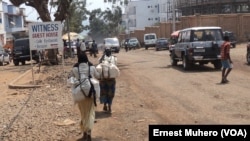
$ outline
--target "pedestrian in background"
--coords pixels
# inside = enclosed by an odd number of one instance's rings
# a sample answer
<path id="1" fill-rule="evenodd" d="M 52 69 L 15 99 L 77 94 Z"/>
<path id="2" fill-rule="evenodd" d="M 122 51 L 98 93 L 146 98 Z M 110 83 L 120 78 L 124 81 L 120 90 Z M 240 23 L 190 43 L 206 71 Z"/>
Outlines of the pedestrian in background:
<path id="1" fill-rule="evenodd" d="M 97 55 L 96 55 L 98 50 L 97 45 L 94 39 L 92 44 L 91 51 L 91 55 L 92 57 L 92 53 L 96 59 Z"/>
<path id="2" fill-rule="evenodd" d="M 83 137 L 84 141 L 91 141 L 91 131 L 92 131 L 95 119 L 95 103 L 93 98 L 91 97 L 86 97 L 85 99 L 77 103 L 80 111 L 81 117 L 80 128 L 83 133 Z M 91 77 L 94 78 L 99 78 L 99 74 L 96 69 L 91 62 L 90 63 L 86 54 L 81 52 L 76 56 L 78 57 L 78 61 L 73 67 L 72 71 L 72 75 L 77 79 L 84 77 L 83 76 L 88 77 L 90 72 Z"/>
<path id="3" fill-rule="evenodd" d="M 79 55 L 80 51 L 80 48 L 81 44 L 79 38 L 77 38 L 76 43 L 76 47 L 77 53 L 76 51 L 77 55 Z"/>
<path id="4" fill-rule="evenodd" d="M 221 56 L 222 72 L 222 78 L 221 83 L 227 83 L 229 82 L 227 78 L 232 69 L 233 62 L 232 62 L 230 54 L 230 45 L 229 38 L 228 36 L 224 36 L 224 42 L 221 47 Z"/>

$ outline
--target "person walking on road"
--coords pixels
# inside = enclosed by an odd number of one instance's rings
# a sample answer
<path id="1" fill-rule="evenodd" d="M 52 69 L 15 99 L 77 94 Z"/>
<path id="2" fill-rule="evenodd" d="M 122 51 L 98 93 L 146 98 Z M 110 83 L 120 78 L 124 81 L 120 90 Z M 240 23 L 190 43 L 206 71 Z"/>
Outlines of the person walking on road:
<path id="1" fill-rule="evenodd" d="M 83 133 L 83 140 L 86 141 L 91 141 L 91 131 L 92 131 L 95 119 L 95 102 L 93 98 L 91 97 L 86 97 L 85 99 L 77 103 L 80 111 L 81 117 L 80 128 Z M 79 79 L 81 74 L 84 74 L 84 76 L 89 76 L 89 72 L 92 78 L 99 78 L 99 74 L 96 69 L 91 62 L 89 62 L 88 58 L 86 54 L 86 53 L 81 52 L 77 55 L 78 59 L 78 63 L 76 63 L 73 67 L 72 72 L 74 77 L 76 77 L 76 79 Z"/>
<path id="2" fill-rule="evenodd" d="M 111 114 L 112 112 L 112 108 L 113 98 L 115 97 L 116 85 L 116 78 L 103 78 L 99 80 L 100 84 L 100 103 L 103 104 L 104 104 L 103 109 L 103 111 L 107 112 Z M 112 56 L 110 49 L 105 49 L 105 51 L 103 57 L 100 58 L 99 63 L 102 63 L 103 61 L 107 61 L 112 64 L 117 65 L 115 58 L 116 60 L 116 58 Z M 110 58 L 113 57 L 114 60 L 112 61 L 111 62 Z M 119 73 L 119 69 L 117 67 L 118 71 Z"/>
<path id="3" fill-rule="evenodd" d="M 227 83 L 229 82 L 227 78 L 232 69 L 233 62 L 232 62 L 230 54 L 230 45 L 229 38 L 228 36 L 224 36 L 224 42 L 221 47 L 221 56 L 222 72 L 222 78 L 221 83 Z"/>

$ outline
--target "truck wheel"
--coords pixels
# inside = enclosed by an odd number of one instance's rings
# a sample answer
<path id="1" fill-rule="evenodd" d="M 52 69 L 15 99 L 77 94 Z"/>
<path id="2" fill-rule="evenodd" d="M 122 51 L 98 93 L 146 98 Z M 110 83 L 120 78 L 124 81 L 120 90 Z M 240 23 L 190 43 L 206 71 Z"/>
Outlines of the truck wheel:
<path id="1" fill-rule="evenodd" d="M 177 60 L 174 59 L 174 54 L 172 52 L 170 55 L 170 61 L 172 62 L 170 62 L 172 66 L 177 66 Z"/>
<path id="2" fill-rule="evenodd" d="M 183 69 L 186 70 L 190 69 L 191 66 L 189 62 L 188 61 L 187 57 L 185 56 L 183 56 L 182 60 L 183 58 L 182 62 L 183 60 Z"/>
<path id="3" fill-rule="evenodd" d="M 23 60 L 21 61 L 22 65 L 25 65 L 25 61 Z"/>
<path id="4" fill-rule="evenodd" d="M 17 66 L 19 65 L 19 61 L 17 60 L 13 60 L 14 65 Z"/>
<path id="5" fill-rule="evenodd" d="M 248 65 L 250 65 L 250 53 L 247 53 L 246 58 Z"/>
<path id="6" fill-rule="evenodd" d="M 219 68 L 220 70 L 222 66 L 220 61 L 218 60 L 216 61 L 214 61 L 213 64 L 216 70 L 217 69 L 218 70 Z"/>

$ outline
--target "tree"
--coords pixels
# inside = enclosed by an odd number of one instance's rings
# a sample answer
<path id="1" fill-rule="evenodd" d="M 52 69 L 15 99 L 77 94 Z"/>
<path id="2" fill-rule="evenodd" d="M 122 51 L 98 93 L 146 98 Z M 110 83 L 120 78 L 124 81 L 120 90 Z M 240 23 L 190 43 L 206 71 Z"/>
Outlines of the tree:
<path id="1" fill-rule="evenodd" d="M 26 4 L 24 5 L 29 6 L 35 8 L 40 17 L 41 20 L 44 21 L 51 21 L 51 17 L 50 14 L 48 7 L 49 3 L 49 0 L 15 0 L 10 0 L 10 1 L 13 5 L 18 7 L 23 4 Z M 49 4 L 56 6 L 54 5 L 57 5 L 57 10 L 55 14 L 54 13 L 55 21 L 59 21 L 63 22 L 66 19 L 69 14 L 68 10 L 72 1 L 73 0 L 51 0 L 53 1 Z"/>
<path id="2" fill-rule="evenodd" d="M 90 25 L 90 32 L 89 32 L 92 37 L 97 35 L 102 36 L 114 36 L 118 34 L 119 30 L 118 28 L 121 20 L 122 20 L 122 11 L 120 7 L 119 6 L 112 8 L 112 10 L 109 9 L 109 8 L 102 12 L 101 9 L 97 9 L 90 12 L 90 19 L 89 17 Z"/>
<path id="3" fill-rule="evenodd" d="M 87 11 L 86 6 L 86 0 L 81 0 L 83 1 L 75 1 L 71 3 L 71 7 L 70 5 L 68 12 L 69 10 L 69 27 L 70 31 L 78 33 L 82 32 L 84 30 L 88 29 L 88 26 L 83 26 L 82 22 L 85 20 L 87 20 L 87 16 L 89 12 Z M 65 26 L 63 32 L 65 33 L 67 32 L 67 28 L 66 27 L 68 26 L 66 22 L 65 21 Z"/>

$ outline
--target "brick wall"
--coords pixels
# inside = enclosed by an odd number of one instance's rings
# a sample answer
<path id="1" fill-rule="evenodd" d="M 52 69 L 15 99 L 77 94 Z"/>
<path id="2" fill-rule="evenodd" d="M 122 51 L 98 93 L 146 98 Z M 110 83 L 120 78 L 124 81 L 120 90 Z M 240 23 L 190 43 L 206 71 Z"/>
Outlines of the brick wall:
<path id="1" fill-rule="evenodd" d="M 239 42 L 244 42 L 250 39 L 250 24 L 249 26 L 250 20 L 250 14 L 246 13 L 247 14 L 228 14 L 208 15 L 200 15 L 188 16 L 184 16 L 180 18 L 180 21 L 176 22 L 176 30 L 178 30 L 195 26 L 221 26 L 224 31 L 226 30 L 234 32 Z M 163 22 L 165 23 L 160 23 L 159 26 L 155 26 L 147 27 L 146 26 L 144 30 L 135 30 L 133 34 L 133 36 L 138 38 L 141 43 L 143 40 L 143 34 L 152 32 L 157 34 L 158 37 L 163 37 L 170 38 L 170 35 L 173 31 L 173 27 L 171 22 Z"/>

